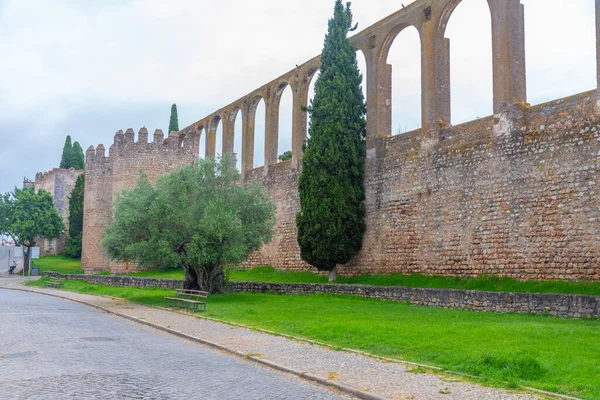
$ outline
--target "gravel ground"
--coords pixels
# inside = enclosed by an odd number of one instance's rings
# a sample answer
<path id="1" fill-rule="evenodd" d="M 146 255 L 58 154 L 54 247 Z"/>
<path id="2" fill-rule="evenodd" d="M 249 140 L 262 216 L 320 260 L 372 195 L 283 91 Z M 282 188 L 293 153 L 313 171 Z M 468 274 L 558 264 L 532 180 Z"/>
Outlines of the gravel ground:
<path id="1" fill-rule="evenodd" d="M 253 330 L 198 318 L 166 310 L 139 305 L 121 300 L 48 289 L 26 288 L 37 292 L 57 294 L 71 299 L 83 301 L 159 325 L 205 340 L 209 341 L 239 352 L 272 362 L 291 369 L 304 372 L 379 396 L 392 399 L 540 399 L 535 395 L 513 392 L 462 381 L 458 378 L 429 373 L 407 372 L 415 366 L 398 362 L 388 362 L 345 351 L 335 351 L 325 347 L 259 332 Z M 18 283 L 14 282 L 5 286 L 17 287 Z"/>

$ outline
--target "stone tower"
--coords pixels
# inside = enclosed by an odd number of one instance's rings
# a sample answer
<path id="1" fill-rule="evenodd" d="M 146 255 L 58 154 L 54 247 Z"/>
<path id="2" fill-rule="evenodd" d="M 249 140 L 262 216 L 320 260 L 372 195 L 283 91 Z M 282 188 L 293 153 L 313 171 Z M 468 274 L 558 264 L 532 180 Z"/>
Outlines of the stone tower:
<path id="1" fill-rule="evenodd" d="M 114 273 L 132 272 L 137 266 L 127 263 L 117 263 L 110 261 L 100 242 L 107 224 L 113 216 L 112 205 L 118 194 L 125 189 L 133 187 L 143 171 L 151 183 L 156 183 L 158 177 L 178 168 L 192 163 L 196 160 L 199 149 L 199 141 L 197 136 L 173 132 L 165 139 L 162 130 L 155 130 L 152 142 L 148 142 L 148 132 L 146 128 L 141 128 L 136 142 L 134 129 L 129 129 L 124 133 L 121 129 L 115 134 L 114 144 L 110 146 L 108 157 L 105 153 L 105 148 L 101 143 L 95 148 L 91 145 L 86 152 L 84 210 L 82 256 L 82 267 L 86 273 L 108 270 Z"/>

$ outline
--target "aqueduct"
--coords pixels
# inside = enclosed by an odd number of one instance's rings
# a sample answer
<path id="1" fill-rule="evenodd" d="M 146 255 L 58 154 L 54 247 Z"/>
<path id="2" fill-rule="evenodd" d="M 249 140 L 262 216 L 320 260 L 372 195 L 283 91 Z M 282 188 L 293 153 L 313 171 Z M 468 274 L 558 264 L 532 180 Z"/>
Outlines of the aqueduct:
<path id="1" fill-rule="evenodd" d="M 600 280 L 600 111 L 598 89 L 533 106 L 527 104 L 525 60 L 525 10 L 520 0 L 486 0 L 491 17 L 493 86 L 493 115 L 451 126 L 450 42 L 445 33 L 449 19 L 461 0 L 418 0 L 350 38 L 356 49 L 363 54 L 366 62 L 367 128 L 365 175 L 366 230 L 361 250 L 348 265 L 338 267 L 340 274 L 390 273 L 459 276 L 499 275 L 522 279 L 549 279 Z M 82 265 L 86 272 L 99 271 L 127 272 L 132 266 L 110 263 L 100 243 L 106 218 L 112 216 L 112 202 L 120 191 L 135 184 L 141 169 L 153 182 L 166 173 L 197 159 L 201 140 L 205 140 L 205 156 L 215 156 L 218 127 L 222 124 L 223 140 L 221 154 L 234 152 L 235 123 L 242 117 L 242 171 L 245 181 L 263 183 L 277 206 L 276 234 L 270 243 L 248 257 L 247 266 L 271 265 L 277 269 L 306 270 L 312 268 L 301 259 L 297 240 L 296 215 L 300 210 L 298 188 L 303 146 L 307 133 L 308 116 L 301 108 L 308 103 L 310 85 L 320 67 L 318 56 L 178 132 L 171 132 L 166 140 L 158 130 L 149 144 L 147 130 L 141 129 L 136 143 L 133 130 L 117 133 L 106 157 L 104 146 L 90 147 L 86 154 L 84 221 Z M 417 30 L 421 45 L 421 129 L 392 137 L 392 67 L 387 58 L 395 37 L 410 26 Z M 292 92 L 292 161 L 278 162 L 279 105 L 288 86 Z M 257 106 L 265 102 L 265 167 L 253 168 Z M 595 0 L 596 54 L 600 40 L 600 0 Z"/>
<path id="2" fill-rule="evenodd" d="M 367 145 L 369 149 L 373 148 L 376 137 L 389 137 L 392 133 L 391 108 L 392 74 L 391 65 L 387 64 L 387 57 L 395 37 L 405 29 L 412 26 L 418 31 L 421 42 L 421 131 L 423 140 L 435 140 L 435 131 L 451 121 L 450 80 L 450 41 L 445 36 L 446 27 L 453 12 L 462 0 L 418 0 L 351 37 L 350 41 L 366 59 Z M 241 158 L 242 174 L 253 168 L 255 119 L 257 105 L 262 99 L 265 104 L 265 133 L 264 170 L 277 161 L 279 108 L 282 92 L 289 86 L 293 92 L 292 137 L 293 166 L 302 158 L 302 145 L 306 139 L 307 125 L 307 114 L 301 109 L 308 104 L 310 83 L 320 66 L 320 57 L 317 56 L 228 105 L 203 118 L 184 129 L 183 133 L 200 135 L 200 140 L 205 140 L 205 156 L 214 156 L 216 152 L 233 154 L 235 121 L 238 113 L 242 115 L 242 141 Z M 495 114 L 527 100 L 526 86 L 525 39 L 524 7 L 520 0 L 484 0 L 488 3 L 492 24 L 493 80 L 493 108 Z M 595 0 L 597 40 L 600 44 L 600 0 Z M 222 149 L 216 149 L 216 134 L 219 123 L 223 124 Z"/>

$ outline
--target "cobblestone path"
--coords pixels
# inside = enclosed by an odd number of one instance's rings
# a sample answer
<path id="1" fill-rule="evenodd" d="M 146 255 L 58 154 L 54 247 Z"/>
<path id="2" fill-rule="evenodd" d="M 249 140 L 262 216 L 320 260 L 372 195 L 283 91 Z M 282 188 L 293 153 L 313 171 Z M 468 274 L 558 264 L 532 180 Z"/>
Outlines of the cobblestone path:
<path id="1" fill-rule="evenodd" d="M 334 399 L 347 398 L 331 390 L 188 341 L 102 312 L 80 304 L 37 294 L 0 289 L 0 399 L 199 399 Z"/>

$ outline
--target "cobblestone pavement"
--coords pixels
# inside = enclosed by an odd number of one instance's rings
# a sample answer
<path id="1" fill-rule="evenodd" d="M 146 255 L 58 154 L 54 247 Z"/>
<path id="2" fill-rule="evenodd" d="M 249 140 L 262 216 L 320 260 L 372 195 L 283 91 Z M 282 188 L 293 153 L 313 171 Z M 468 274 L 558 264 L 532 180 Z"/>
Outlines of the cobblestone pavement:
<path id="1" fill-rule="evenodd" d="M 0 289 L 0 399 L 249 399 L 335 399 L 346 398 L 333 391 L 287 374 L 281 373 L 148 327 L 113 316 L 80 304 L 37 294 Z"/>
<path id="2" fill-rule="evenodd" d="M 494 388 L 485 387 L 453 377 L 448 377 L 431 373 L 414 373 L 414 366 L 398 362 L 388 362 L 345 351 L 335 351 L 325 347 L 267 334 L 245 328 L 193 317 L 189 315 L 162 309 L 143 306 L 119 299 L 94 296 L 50 289 L 30 288 L 26 289 L 55 294 L 97 305 L 107 309 L 173 329 L 183 333 L 221 345 L 230 349 L 298 371 L 305 372 L 350 387 L 385 398 L 394 399 L 509 399 L 539 399 L 536 395 L 512 392 Z"/>

